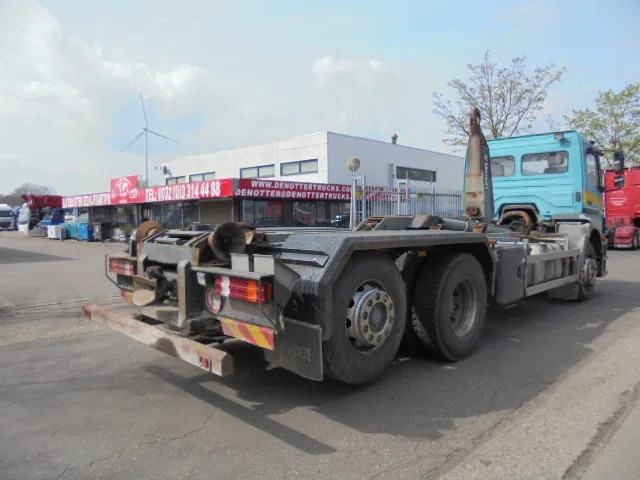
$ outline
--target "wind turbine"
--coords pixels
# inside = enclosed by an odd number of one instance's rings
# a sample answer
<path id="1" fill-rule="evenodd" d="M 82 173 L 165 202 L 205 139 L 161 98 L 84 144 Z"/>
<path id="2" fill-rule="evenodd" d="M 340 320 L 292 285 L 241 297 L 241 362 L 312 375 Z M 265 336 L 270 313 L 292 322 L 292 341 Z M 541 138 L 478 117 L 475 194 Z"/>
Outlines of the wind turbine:
<path id="1" fill-rule="evenodd" d="M 141 137 L 144 136 L 145 164 L 145 179 L 148 183 L 149 176 L 148 159 L 148 134 L 152 134 L 170 141 L 175 143 L 179 143 L 178 141 L 156 132 L 148 128 L 148 122 L 146 110 L 144 103 L 142 94 L 140 94 L 140 99 L 143 113 L 144 117 L 144 126 L 141 132 L 132 139 L 126 146 L 121 149 L 121 151 L 124 151 L 134 143 Z"/>

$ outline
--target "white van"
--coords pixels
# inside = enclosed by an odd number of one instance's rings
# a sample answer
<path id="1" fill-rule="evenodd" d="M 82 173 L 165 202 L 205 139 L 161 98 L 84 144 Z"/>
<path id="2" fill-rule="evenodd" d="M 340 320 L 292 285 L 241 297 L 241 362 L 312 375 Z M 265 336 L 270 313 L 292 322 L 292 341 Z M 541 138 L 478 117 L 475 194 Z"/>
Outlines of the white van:
<path id="1" fill-rule="evenodd" d="M 13 209 L 6 204 L 0 204 L 0 229 L 15 229 L 16 227 L 15 218 L 14 214 Z"/>

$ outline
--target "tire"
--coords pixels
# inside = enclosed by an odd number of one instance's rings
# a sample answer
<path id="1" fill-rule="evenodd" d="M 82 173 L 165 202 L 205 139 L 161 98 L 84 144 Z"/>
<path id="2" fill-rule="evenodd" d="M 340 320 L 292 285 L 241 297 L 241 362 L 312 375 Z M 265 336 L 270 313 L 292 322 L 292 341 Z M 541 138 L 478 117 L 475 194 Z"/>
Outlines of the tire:
<path id="1" fill-rule="evenodd" d="M 592 243 L 588 242 L 586 249 L 585 262 L 581 274 L 581 278 L 578 284 L 578 301 L 585 301 L 591 298 L 595 290 L 595 286 L 597 273 L 597 258 L 595 250 Z"/>
<path id="2" fill-rule="evenodd" d="M 335 285 L 333 293 L 334 304 L 331 320 L 333 322 L 332 337 L 323 344 L 324 371 L 327 376 L 344 383 L 353 384 L 366 384 L 377 378 L 392 361 L 396 354 L 403 335 L 406 319 L 406 297 L 405 284 L 398 268 L 389 257 L 377 254 L 357 254 L 349 261 Z"/>
<path id="3" fill-rule="evenodd" d="M 634 251 L 638 249 L 638 234 L 636 233 L 635 232 L 633 238 L 632 242 L 631 249 L 632 250 Z"/>
<path id="4" fill-rule="evenodd" d="M 457 361 L 469 355 L 477 345 L 485 322 L 487 303 L 487 291 L 485 275 L 481 266 L 475 257 L 467 253 L 459 253 L 446 256 L 428 264 L 421 271 L 415 286 L 413 297 L 412 327 L 416 335 L 421 339 L 425 353 L 445 361 Z"/>

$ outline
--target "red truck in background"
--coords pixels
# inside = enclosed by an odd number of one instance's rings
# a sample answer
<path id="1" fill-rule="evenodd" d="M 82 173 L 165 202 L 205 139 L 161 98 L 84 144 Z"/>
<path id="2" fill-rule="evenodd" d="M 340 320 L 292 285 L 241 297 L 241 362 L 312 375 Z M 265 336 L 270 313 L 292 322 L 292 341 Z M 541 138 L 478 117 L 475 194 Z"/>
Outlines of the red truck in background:
<path id="1" fill-rule="evenodd" d="M 621 187 L 616 182 L 616 178 L 622 176 L 614 170 L 605 171 L 605 202 L 608 244 L 610 248 L 627 248 L 635 251 L 640 244 L 640 166 L 624 169 L 624 182 Z"/>
<path id="2" fill-rule="evenodd" d="M 62 196 L 56 195 L 42 195 L 24 194 L 23 198 L 25 202 L 22 207 L 18 216 L 18 230 L 23 234 L 28 235 L 30 231 L 34 229 L 43 218 L 48 209 L 62 208 Z"/>

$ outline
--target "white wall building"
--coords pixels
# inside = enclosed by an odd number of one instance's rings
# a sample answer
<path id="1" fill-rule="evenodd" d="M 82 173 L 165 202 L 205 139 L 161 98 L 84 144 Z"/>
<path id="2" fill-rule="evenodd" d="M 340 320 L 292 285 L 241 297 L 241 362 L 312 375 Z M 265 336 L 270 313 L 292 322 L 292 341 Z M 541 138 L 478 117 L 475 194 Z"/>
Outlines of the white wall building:
<path id="1" fill-rule="evenodd" d="M 284 140 L 212 153 L 187 156 L 166 163 L 165 177 L 168 184 L 224 178 L 264 178 L 304 182 L 350 184 L 351 175 L 346 166 L 347 159 L 354 156 L 360 158 L 361 166 L 358 174 L 365 174 L 367 185 L 375 186 L 398 187 L 408 176 L 410 187 L 427 188 L 432 186 L 439 191 L 450 189 L 462 189 L 464 162 L 462 157 L 408 146 L 324 131 Z"/>

